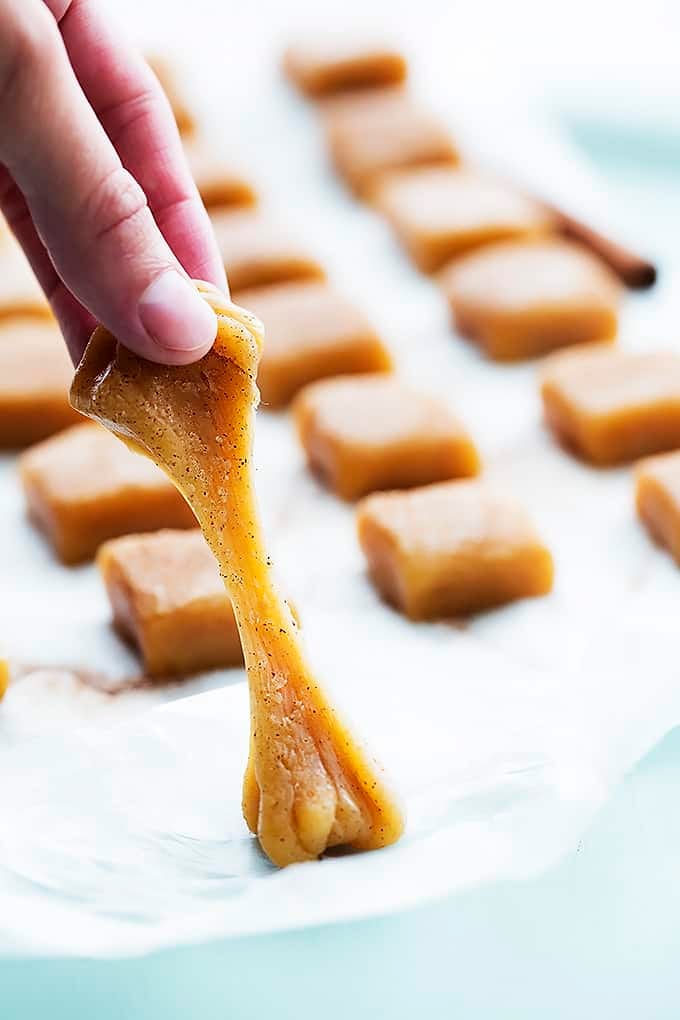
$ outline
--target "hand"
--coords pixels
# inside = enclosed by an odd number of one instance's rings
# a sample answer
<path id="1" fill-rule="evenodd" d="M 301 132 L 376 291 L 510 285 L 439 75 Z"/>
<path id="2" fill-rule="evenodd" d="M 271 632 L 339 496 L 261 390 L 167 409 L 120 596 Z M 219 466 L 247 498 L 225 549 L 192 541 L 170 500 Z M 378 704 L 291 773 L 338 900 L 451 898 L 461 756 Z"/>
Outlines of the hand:
<path id="1" fill-rule="evenodd" d="M 207 216 L 189 172 L 169 105 L 158 83 L 142 57 L 120 42 L 92 0 L 0 0 L 0 207 L 21 244 L 61 326 L 72 357 L 77 363 L 95 323 L 101 322 L 124 344 L 147 359 L 168 364 L 187 364 L 207 352 L 216 335 L 216 316 L 190 284 L 189 277 L 204 279 L 226 291 L 226 279 Z"/>

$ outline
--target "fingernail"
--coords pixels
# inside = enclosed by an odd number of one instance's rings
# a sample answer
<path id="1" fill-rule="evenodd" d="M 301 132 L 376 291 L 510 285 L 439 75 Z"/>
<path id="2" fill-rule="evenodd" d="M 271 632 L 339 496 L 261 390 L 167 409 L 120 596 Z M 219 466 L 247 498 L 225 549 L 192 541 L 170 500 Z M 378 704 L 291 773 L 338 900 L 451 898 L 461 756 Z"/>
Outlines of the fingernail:
<path id="1" fill-rule="evenodd" d="M 139 301 L 138 312 L 144 329 L 159 347 L 176 352 L 189 352 L 209 349 L 215 339 L 217 331 L 217 321 L 215 313 L 190 282 L 174 269 L 168 269 L 151 283 Z"/>

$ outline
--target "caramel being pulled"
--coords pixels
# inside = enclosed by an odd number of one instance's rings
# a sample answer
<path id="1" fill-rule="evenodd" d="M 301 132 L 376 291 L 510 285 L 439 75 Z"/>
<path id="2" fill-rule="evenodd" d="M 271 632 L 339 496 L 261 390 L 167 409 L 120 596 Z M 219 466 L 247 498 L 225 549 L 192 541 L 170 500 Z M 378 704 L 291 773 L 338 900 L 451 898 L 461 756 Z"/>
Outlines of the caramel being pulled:
<path id="1" fill-rule="evenodd" d="M 375 764 L 364 754 L 337 715 L 310 671 L 291 611 L 276 589 L 257 514 L 251 466 L 253 420 L 259 396 L 255 381 L 262 343 L 262 328 L 257 319 L 205 284 L 199 287 L 218 316 L 218 334 L 213 349 L 197 363 L 180 367 L 162 366 L 143 360 L 123 347 L 102 326 L 94 331 L 74 379 L 70 400 L 78 410 L 106 426 L 133 447 L 147 454 L 165 471 L 187 499 L 218 562 L 233 607 L 241 637 L 249 684 L 251 711 L 250 754 L 243 785 L 243 811 L 247 823 L 272 861 L 280 866 L 317 857 L 328 847 L 343 844 L 359 849 L 376 849 L 398 840 L 404 821 Z"/>

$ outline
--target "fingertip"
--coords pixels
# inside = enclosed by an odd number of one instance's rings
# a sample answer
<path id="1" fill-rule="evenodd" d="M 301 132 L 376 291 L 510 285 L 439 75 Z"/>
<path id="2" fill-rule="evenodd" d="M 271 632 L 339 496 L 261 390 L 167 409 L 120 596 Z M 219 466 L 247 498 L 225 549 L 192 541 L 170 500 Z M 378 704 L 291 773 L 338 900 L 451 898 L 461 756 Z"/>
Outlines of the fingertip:
<path id="1" fill-rule="evenodd" d="M 149 348 L 144 351 L 145 356 L 162 363 L 176 365 L 188 364 L 199 359 L 213 346 L 217 333 L 217 319 L 214 311 L 189 281 L 173 268 L 164 271 L 147 287 L 138 304 L 139 318 L 150 342 Z"/>

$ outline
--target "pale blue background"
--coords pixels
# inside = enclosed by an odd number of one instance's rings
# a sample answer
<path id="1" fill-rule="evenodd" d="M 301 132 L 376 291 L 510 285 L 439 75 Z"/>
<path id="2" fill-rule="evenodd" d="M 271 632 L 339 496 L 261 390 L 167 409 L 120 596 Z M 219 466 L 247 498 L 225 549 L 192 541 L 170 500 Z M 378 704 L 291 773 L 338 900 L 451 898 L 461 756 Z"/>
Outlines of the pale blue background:
<path id="1" fill-rule="evenodd" d="M 254 1020 L 388 1018 L 498 1018 L 556 1020 L 678 1020 L 680 1009 L 680 729 L 672 732 L 630 775 L 573 853 L 553 872 L 529 883 L 496 885 L 391 918 L 281 935 L 237 940 L 166 952 L 134 961 L 0 961 L 0 1020 Z M 570 125 L 575 138 L 594 156 L 629 209 L 631 221 L 653 253 L 669 266 L 680 247 L 680 136 L 620 133 L 581 120 Z M 663 346 L 663 336 L 649 340 Z"/>

